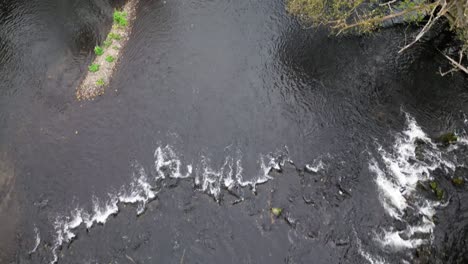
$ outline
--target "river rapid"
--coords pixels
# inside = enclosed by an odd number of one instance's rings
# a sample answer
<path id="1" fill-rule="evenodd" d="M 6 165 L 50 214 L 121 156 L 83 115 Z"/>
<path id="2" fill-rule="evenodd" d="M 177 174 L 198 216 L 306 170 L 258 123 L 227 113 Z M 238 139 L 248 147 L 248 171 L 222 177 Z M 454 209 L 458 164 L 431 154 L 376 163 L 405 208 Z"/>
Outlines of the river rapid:
<path id="1" fill-rule="evenodd" d="M 226 0 L 140 0 L 132 33 L 108 88 L 103 96 L 88 102 L 75 100 L 75 91 L 93 58 L 93 47 L 104 40 L 112 24 L 112 13 L 123 1 L 97 0 L 82 1 L 70 0 L 5 0 L 0 5 L 0 263 L 375 263 L 466 263 L 468 259 L 467 241 L 468 225 L 467 184 L 453 184 L 453 178 L 468 178 L 468 87 L 465 76 L 459 74 L 439 76 L 439 67 L 447 63 L 436 50 L 451 36 L 445 33 L 425 40 L 403 54 L 396 52 L 416 28 L 396 26 L 368 36 L 331 36 L 325 30 L 306 28 L 285 12 L 283 0 L 236 1 Z M 447 147 L 436 140 L 445 132 L 455 132 L 460 139 Z M 430 187 L 433 180 L 444 193 L 439 198 Z M 271 207 L 283 208 L 281 216 L 277 217 L 270 212 Z"/>

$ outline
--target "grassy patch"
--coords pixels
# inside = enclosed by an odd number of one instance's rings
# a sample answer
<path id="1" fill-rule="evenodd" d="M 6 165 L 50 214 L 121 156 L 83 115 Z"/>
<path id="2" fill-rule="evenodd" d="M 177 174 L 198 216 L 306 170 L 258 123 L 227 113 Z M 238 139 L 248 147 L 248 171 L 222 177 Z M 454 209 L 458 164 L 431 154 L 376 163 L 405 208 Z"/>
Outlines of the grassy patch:
<path id="1" fill-rule="evenodd" d="M 88 70 L 91 72 L 95 72 L 99 71 L 100 66 L 98 65 L 100 64 L 96 64 L 95 63 L 91 64 L 89 67 L 88 65 Z"/>
<path id="2" fill-rule="evenodd" d="M 128 25 L 127 14 L 125 12 L 119 11 L 115 10 L 113 16 L 114 23 L 118 25 L 119 26 L 124 27 Z"/>
<path id="3" fill-rule="evenodd" d="M 108 38 L 103 42 L 103 46 L 106 48 L 110 47 L 112 44 L 113 40 L 109 38 Z"/>
<path id="4" fill-rule="evenodd" d="M 102 47 L 98 46 L 97 45 L 94 49 L 95 54 L 99 56 L 100 56 L 104 53 L 104 49 Z"/>
<path id="5" fill-rule="evenodd" d="M 110 63 L 111 63 L 116 59 L 112 56 L 110 55 L 106 57 L 105 60 Z"/>
<path id="6" fill-rule="evenodd" d="M 111 32 L 110 34 L 109 32 L 108 38 L 112 40 L 120 40 L 121 38 L 121 36 L 119 34 Z"/>
<path id="7" fill-rule="evenodd" d="M 103 78 L 101 78 L 96 81 L 96 85 L 100 87 L 105 85 L 105 82 Z"/>

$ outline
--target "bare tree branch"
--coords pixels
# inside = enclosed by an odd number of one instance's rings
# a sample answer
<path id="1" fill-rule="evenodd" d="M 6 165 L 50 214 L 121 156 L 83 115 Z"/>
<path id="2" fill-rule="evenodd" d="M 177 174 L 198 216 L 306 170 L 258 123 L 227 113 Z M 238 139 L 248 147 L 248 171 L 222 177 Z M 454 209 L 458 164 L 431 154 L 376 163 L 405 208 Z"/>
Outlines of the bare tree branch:
<path id="1" fill-rule="evenodd" d="M 399 50 L 399 54 L 400 53 L 412 46 L 422 38 L 429 30 L 439 18 L 443 15 L 442 11 L 445 7 L 446 6 L 446 2 L 447 1 L 443 0 L 444 4 L 444 5 L 435 18 L 434 19 L 434 14 L 438 7 L 438 5 L 435 5 L 432 10 L 431 13 L 429 20 L 414 39 L 414 40 Z"/>
<path id="2" fill-rule="evenodd" d="M 467 68 L 460 63 L 456 61 L 447 55 L 441 52 L 442 55 L 450 61 L 453 66 L 459 70 L 463 71 L 464 73 L 468 74 L 468 68 Z"/>

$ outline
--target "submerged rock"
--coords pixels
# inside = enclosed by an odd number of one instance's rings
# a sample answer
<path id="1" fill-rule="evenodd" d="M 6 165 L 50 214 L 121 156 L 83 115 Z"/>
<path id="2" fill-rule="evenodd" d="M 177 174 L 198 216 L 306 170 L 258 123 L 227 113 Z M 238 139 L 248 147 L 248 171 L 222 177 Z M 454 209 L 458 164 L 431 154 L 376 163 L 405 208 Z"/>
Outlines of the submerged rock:
<path id="1" fill-rule="evenodd" d="M 415 148 L 415 158 L 420 161 L 424 161 L 424 150 L 426 146 L 427 148 L 427 142 L 423 140 L 424 139 L 416 138 L 414 142 L 416 147 Z"/>
<path id="2" fill-rule="evenodd" d="M 452 183 L 457 186 L 462 186 L 464 183 L 464 179 L 461 177 L 457 177 L 452 179 Z"/>
<path id="3" fill-rule="evenodd" d="M 456 168 L 452 179 L 452 183 L 456 186 L 460 186 L 464 185 L 465 181 L 465 176 L 468 175 L 468 168 L 462 167 L 463 166 L 459 166 L 457 167 Z"/>
<path id="4" fill-rule="evenodd" d="M 283 209 L 282 208 L 274 207 L 272 208 L 271 209 L 272 214 L 276 216 L 277 217 L 279 217 L 282 213 Z"/>
<path id="5" fill-rule="evenodd" d="M 444 195 L 444 190 L 440 188 L 436 182 L 435 181 L 431 181 L 429 184 L 429 185 L 433 192 L 436 196 L 438 200 L 442 200 Z"/>

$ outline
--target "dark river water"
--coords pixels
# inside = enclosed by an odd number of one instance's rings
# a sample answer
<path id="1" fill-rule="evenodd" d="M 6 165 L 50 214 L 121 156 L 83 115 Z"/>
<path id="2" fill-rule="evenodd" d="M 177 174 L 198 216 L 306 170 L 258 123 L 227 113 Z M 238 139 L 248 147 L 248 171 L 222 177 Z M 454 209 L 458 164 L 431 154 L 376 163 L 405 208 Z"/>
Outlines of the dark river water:
<path id="1" fill-rule="evenodd" d="M 93 58 L 92 48 L 104 39 L 112 23 L 112 11 L 122 3 L 107 0 L 2 0 L 0 7 L 0 263 L 361 263 L 468 263 L 468 208 L 466 187 L 452 184 L 453 177 L 468 177 L 467 141 L 468 87 L 465 76 L 457 74 L 440 77 L 439 65 L 447 65 L 435 47 L 451 36 L 444 34 L 419 44 L 403 54 L 396 53 L 414 29 L 403 27 L 388 28 L 370 36 L 332 37 L 322 30 L 306 29 L 285 12 L 283 0 L 140 0 L 131 37 L 105 94 L 93 101 L 79 102 L 74 98 L 75 90 Z M 435 139 L 444 132 L 456 132 L 460 140 L 449 147 L 438 144 Z M 435 180 L 444 191 L 440 202 L 428 185 Z M 284 209 L 279 218 L 270 213 L 272 206 Z"/>

